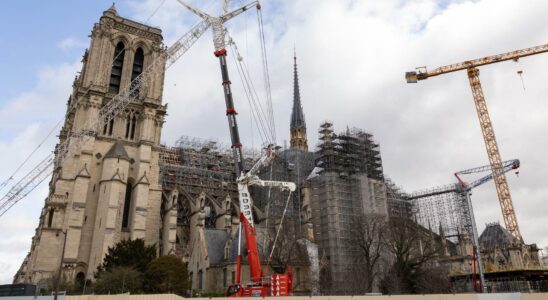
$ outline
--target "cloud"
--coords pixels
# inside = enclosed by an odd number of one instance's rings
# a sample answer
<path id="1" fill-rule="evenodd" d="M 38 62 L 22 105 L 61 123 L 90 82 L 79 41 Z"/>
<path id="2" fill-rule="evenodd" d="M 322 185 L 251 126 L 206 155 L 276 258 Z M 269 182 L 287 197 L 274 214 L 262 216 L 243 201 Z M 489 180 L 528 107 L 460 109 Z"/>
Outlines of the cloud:
<path id="1" fill-rule="evenodd" d="M 519 0 L 445 1 L 388 1 L 316 0 L 282 1 L 264 0 L 262 4 L 278 140 L 280 144 L 289 139 L 289 117 L 292 103 L 293 45 L 297 48 L 302 103 L 307 117 L 309 145 L 317 144 L 317 128 L 324 119 L 332 119 L 337 130 L 344 130 L 347 125 L 359 127 L 373 133 L 380 144 L 385 173 L 406 190 L 411 191 L 453 182 L 454 171 L 487 164 L 487 157 L 466 74 L 462 72 L 436 77 L 413 85 L 405 84 L 404 72 L 425 65 L 429 68 L 546 43 L 545 12 L 548 8 L 547 1 L 531 0 L 525 5 Z M 518 63 L 508 62 L 482 67 L 480 76 L 503 160 L 519 158 L 522 163 L 520 175 L 507 174 L 519 224 L 526 242 L 548 246 L 548 237 L 540 225 L 548 223 L 548 215 L 542 213 L 547 197 L 548 160 L 543 156 L 548 148 L 546 133 L 548 126 L 548 87 L 545 83 L 548 55 L 539 55 L 522 59 Z M 208 31 L 166 74 L 163 100 L 169 105 L 162 141 L 171 145 L 181 135 L 216 138 L 227 143 L 229 139 L 218 61 L 214 56 L 211 35 Z M 15 167 L 64 113 L 64 107 L 78 63 L 46 68 L 39 76 L 39 84 L 10 101 L 0 110 L 3 126 L 0 130 L 2 179 Z M 258 90 L 262 89 L 261 66 L 255 10 L 250 10 L 226 24 L 247 63 Z M 174 1 L 166 1 L 148 23 L 161 28 L 168 46 L 199 20 Z M 33 225 L 28 228 L 8 229 L 5 238 L 21 237 L 29 244 L 48 187 L 42 187 L 11 210 L 9 214 Z M 228 59 L 244 147 L 259 146 L 259 141 L 232 57 Z M 487 183 L 476 189 L 472 197 L 477 222 L 481 229 L 485 223 L 503 220 L 493 183 Z M 130 12 L 118 11 L 121 15 L 142 21 L 147 20 L 163 0 L 127 1 Z M 0 280 L 8 283 L 27 251 L 5 256 L 0 252 L 0 269 L 7 265 L 11 273 Z M 210 12 L 218 12 L 218 6 L 204 6 L 204 1 L 192 1 L 196 6 Z M 516 70 L 523 70 L 526 90 L 522 88 Z M 43 146 L 41 157 L 53 149 L 54 142 Z M 5 216 L 0 219 L 0 227 L 13 221 Z M 67 47 L 78 43 L 67 43 Z"/>
<path id="2" fill-rule="evenodd" d="M 68 37 L 59 42 L 57 45 L 60 49 L 65 50 L 72 50 L 74 49 L 79 50 L 83 49 L 88 46 L 88 43 L 79 39 Z"/>
<path id="3" fill-rule="evenodd" d="M 75 62 L 52 66 L 47 66 L 40 69 L 36 75 L 38 79 L 35 86 L 6 101 L 0 109 L 0 117 L 3 121 L 0 130 L 0 166 L 0 178 L 2 182 L 9 178 L 35 148 L 36 152 L 14 177 L 5 188 L 1 190 L 3 196 L 11 186 L 32 168 L 41 160 L 52 152 L 58 140 L 56 136 L 60 128 L 55 125 L 63 118 L 67 99 L 71 90 L 71 83 L 75 74 L 80 68 L 80 62 Z M 0 232 L 2 232 L 2 242 L 0 242 L 0 283 L 10 283 L 30 248 L 31 240 L 37 225 L 44 199 L 47 195 L 48 188 L 47 179 L 28 196 L 16 204 L 4 215 L 0 219 Z M 53 129 L 53 133 L 48 140 L 44 138 Z M 43 141 L 41 146 L 37 147 Z"/>

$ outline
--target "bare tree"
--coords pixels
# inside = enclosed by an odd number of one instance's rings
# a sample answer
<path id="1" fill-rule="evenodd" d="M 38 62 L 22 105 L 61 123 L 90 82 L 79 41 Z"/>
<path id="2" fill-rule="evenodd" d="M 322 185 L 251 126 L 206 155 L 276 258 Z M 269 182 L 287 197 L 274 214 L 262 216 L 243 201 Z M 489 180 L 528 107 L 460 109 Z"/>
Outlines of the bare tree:
<path id="1" fill-rule="evenodd" d="M 299 247 L 298 239 L 295 228 L 295 220 L 286 218 L 280 228 L 279 224 L 269 229 L 269 237 L 265 259 L 270 260 L 271 266 L 277 273 L 285 273 L 289 265 L 296 266 L 305 263 L 306 253 L 303 252 L 303 247 Z"/>
<path id="2" fill-rule="evenodd" d="M 386 273 L 382 282 L 382 288 L 383 292 L 397 294 L 406 293 L 441 292 L 447 288 L 448 290 L 448 286 L 439 282 L 448 282 L 448 277 L 443 271 L 438 268 L 437 259 L 442 252 L 443 246 L 436 234 L 407 219 L 390 219 L 386 234 L 386 239 L 387 249 L 391 254 L 393 261 L 390 271 Z"/>
<path id="3" fill-rule="evenodd" d="M 358 293 L 365 293 L 373 291 L 375 280 L 378 276 L 380 270 L 379 265 L 382 259 L 382 255 L 386 247 L 385 239 L 386 231 L 386 217 L 379 215 L 361 215 L 354 218 L 352 223 L 351 240 L 353 247 L 356 263 L 353 267 L 353 275 L 351 279 L 353 292 Z"/>

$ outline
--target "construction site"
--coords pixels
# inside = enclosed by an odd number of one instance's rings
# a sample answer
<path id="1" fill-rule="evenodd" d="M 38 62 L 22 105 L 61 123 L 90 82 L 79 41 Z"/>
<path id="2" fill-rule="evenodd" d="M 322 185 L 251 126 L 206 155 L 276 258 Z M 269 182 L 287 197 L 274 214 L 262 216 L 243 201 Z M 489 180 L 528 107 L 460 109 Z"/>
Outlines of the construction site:
<path id="1" fill-rule="evenodd" d="M 252 297 L 395 294 L 548 293 L 548 261 L 537 244 L 524 242 L 505 174 L 520 171 L 520 159 L 502 160 L 479 77 L 479 67 L 548 52 L 548 44 L 456 63 L 428 70 L 425 66 L 405 73 L 407 83 L 415 84 L 429 78 L 461 71 L 468 77 L 488 160 L 484 165 L 458 171 L 446 171 L 455 181 L 410 192 L 387 175 L 383 163 L 384 143 L 375 132 L 326 119 L 317 125 L 317 143 L 309 143 L 305 116 L 296 49 L 292 54 L 293 69 L 286 72 L 293 99 L 284 99 L 290 109 L 288 145 L 278 146 L 273 102 L 269 66 L 261 3 L 255 1 L 234 9 L 224 0 L 220 16 L 213 16 L 181 0 L 176 1 L 201 20 L 168 48 L 161 29 L 123 17 L 114 4 L 104 11 L 92 29 L 90 44 L 82 56 L 82 70 L 75 76 L 55 149 L 28 173 L 11 184 L 12 176 L 1 184 L 9 190 L 0 200 L 0 223 L 3 215 L 48 179 L 48 189 L 29 250 L 13 278 L 13 284 L 34 288 L 34 294 L 58 295 L 62 285 L 72 294 L 110 294 L 111 290 L 98 284 L 116 273 L 106 267 L 114 248 L 123 242 L 139 240 L 152 249 L 154 258 L 174 257 L 184 266 L 185 274 L 179 295 L 187 297 Z M 160 142 L 168 108 L 163 99 L 166 70 L 188 51 L 209 28 L 213 33 L 214 58 L 219 61 L 224 107 L 217 105 L 226 117 L 230 144 L 214 138 L 191 137 L 184 131 L 171 146 Z M 254 77 L 224 22 L 256 10 L 260 62 L 261 78 Z M 481 186 L 495 188 L 503 224 L 490 221 L 480 233 L 471 192 Z M 247 99 L 252 127 L 261 140 L 261 148 L 250 147 L 240 138 L 235 96 Z M 233 63 L 244 95 L 233 95 L 228 64 Z M 139 281 L 138 293 L 172 293 L 151 286 Z M 114 266 L 132 268 L 143 279 L 147 273 L 132 265 Z M 259 90 L 254 80 L 264 81 L 264 92 Z M 330 112 L 314 112 L 329 117 Z"/>

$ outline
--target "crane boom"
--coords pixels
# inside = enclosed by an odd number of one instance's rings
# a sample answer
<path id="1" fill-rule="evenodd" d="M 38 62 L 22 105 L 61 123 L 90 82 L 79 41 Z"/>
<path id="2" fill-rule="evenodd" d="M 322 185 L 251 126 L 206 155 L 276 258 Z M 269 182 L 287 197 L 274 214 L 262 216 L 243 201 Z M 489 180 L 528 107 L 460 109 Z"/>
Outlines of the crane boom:
<path id="1" fill-rule="evenodd" d="M 406 72 L 406 78 L 410 84 L 420 80 L 424 80 L 428 78 L 444 74 L 481 66 L 510 60 L 518 60 L 519 58 L 543 53 L 548 52 L 548 44 L 527 48 L 513 51 L 496 55 L 489 56 L 448 65 L 436 68 L 428 73 L 425 67 L 419 67 L 416 71 Z"/>
<path id="2" fill-rule="evenodd" d="M 470 190 L 494 178 L 493 173 L 490 173 L 470 183 L 466 183 L 461 179 L 459 175 L 463 175 L 484 172 L 491 170 L 491 165 L 488 165 L 480 167 L 465 170 L 457 172 L 454 174 L 460 184 L 459 190 Z M 517 158 L 512 160 L 502 162 L 502 169 L 498 171 L 506 173 L 512 170 L 518 169 L 520 166 L 520 162 Z"/>
<path id="3" fill-rule="evenodd" d="M 195 26 L 164 52 L 163 55 L 153 60 L 149 66 L 126 87 L 123 89 L 100 109 L 97 118 L 88 118 L 82 130 L 70 133 L 64 142 L 61 143 L 57 146 L 56 153 L 51 153 L 35 167 L 23 177 L 14 185 L 10 189 L 0 200 L 0 216 L 31 192 L 44 180 L 51 174 L 53 170 L 52 165 L 60 166 L 64 159 L 73 155 L 80 149 L 81 145 L 92 138 L 96 134 L 96 129 L 101 127 L 109 122 L 125 109 L 130 102 L 135 100 L 133 95 L 141 88 L 145 86 L 155 76 L 162 70 L 162 65 L 166 70 L 179 59 L 210 26 L 206 21 L 202 21 Z"/>
<path id="4" fill-rule="evenodd" d="M 419 67 L 414 71 L 406 72 L 405 77 L 408 83 L 416 83 L 420 80 L 424 80 L 428 78 L 466 69 L 479 121 L 491 168 L 503 217 L 506 228 L 516 239 L 523 241 L 519 228 L 506 177 L 503 171 L 502 160 L 487 106 L 479 77 L 479 71 L 476 67 L 511 60 L 518 60 L 519 58 L 548 52 L 548 44 L 537 46 L 481 58 L 444 66 L 436 68 L 432 71 L 428 72 L 426 67 Z"/>

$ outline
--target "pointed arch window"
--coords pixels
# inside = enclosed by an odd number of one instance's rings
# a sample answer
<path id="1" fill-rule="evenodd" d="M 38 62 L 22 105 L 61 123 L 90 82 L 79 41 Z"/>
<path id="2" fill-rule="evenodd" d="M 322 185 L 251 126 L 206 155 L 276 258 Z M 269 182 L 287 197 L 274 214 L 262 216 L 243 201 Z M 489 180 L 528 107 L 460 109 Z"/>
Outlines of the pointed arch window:
<path id="1" fill-rule="evenodd" d="M 109 86 L 109 92 L 111 93 L 118 94 L 120 89 L 121 80 L 124 60 L 125 52 L 125 46 L 123 42 L 119 42 L 115 48 L 113 62 L 110 79 Z"/>
<path id="2" fill-rule="evenodd" d="M 132 71 L 131 82 L 132 80 L 131 89 L 131 96 L 135 97 L 139 95 L 140 93 L 140 85 L 138 82 L 134 82 L 135 79 L 143 72 L 144 62 L 144 53 L 142 49 L 143 48 L 138 48 L 135 53 L 134 58 Z"/>
<path id="3" fill-rule="evenodd" d="M 126 122 L 126 127 L 125 138 L 129 140 L 133 140 L 135 138 L 136 132 L 136 125 L 138 120 L 137 119 L 138 112 L 134 112 L 132 111 L 127 115 Z"/>
<path id="4" fill-rule="evenodd" d="M 103 136 L 104 135 L 112 136 L 113 133 L 114 119 L 111 119 L 109 122 L 104 124 L 103 132 Z"/>
<path id="5" fill-rule="evenodd" d="M 129 224 L 129 216 L 131 204 L 132 192 L 132 180 L 128 180 L 127 184 L 126 185 L 126 190 L 124 204 L 123 210 L 122 227 L 123 229 L 127 229 Z"/>

